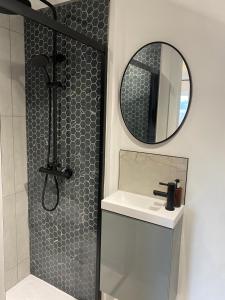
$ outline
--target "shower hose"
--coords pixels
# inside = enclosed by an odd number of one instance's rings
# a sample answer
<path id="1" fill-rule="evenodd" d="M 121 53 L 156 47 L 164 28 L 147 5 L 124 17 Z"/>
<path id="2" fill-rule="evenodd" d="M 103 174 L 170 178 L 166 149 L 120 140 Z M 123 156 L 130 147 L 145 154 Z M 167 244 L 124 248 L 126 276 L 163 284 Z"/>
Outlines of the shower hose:
<path id="1" fill-rule="evenodd" d="M 42 206 L 46 211 L 50 212 L 55 211 L 59 204 L 59 187 L 58 180 L 56 176 L 54 176 L 54 180 L 56 189 L 56 201 L 55 205 L 51 208 L 48 208 L 45 203 L 45 199 L 47 184 L 48 184 L 49 174 L 46 174 L 45 176 L 44 185 L 42 193 Z M 53 164 L 52 165 L 50 161 L 51 145 L 51 136 L 52 118 L 52 92 L 50 87 L 48 88 L 49 98 L 49 125 L 48 140 L 48 144 L 47 161 L 47 165 L 50 169 L 51 165 L 54 168 L 56 168 L 57 164 L 57 162 L 53 162 Z"/>

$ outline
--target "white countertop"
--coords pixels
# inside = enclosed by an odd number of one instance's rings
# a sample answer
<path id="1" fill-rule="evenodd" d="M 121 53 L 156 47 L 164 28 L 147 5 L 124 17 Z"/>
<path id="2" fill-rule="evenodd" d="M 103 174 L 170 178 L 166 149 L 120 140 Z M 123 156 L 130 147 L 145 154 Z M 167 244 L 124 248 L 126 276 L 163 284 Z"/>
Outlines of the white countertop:
<path id="1" fill-rule="evenodd" d="M 165 205 L 166 201 L 160 199 L 122 191 L 118 191 L 102 200 L 101 206 L 103 210 L 109 211 L 144 221 L 165 227 L 173 229 L 181 218 L 184 212 L 184 208 L 183 204 L 180 208 L 177 208 L 173 211 L 169 211 L 165 209 Z"/>

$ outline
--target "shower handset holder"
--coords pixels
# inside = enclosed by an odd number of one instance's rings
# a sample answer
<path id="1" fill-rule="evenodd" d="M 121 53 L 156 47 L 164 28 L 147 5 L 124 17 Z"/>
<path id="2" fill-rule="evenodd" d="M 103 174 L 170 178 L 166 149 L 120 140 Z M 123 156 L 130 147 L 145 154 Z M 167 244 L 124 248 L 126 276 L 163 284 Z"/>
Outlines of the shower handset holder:
<path id="1" fill-rule="evenodd" d="M 55 166 L 48 166 L 47 168 L 43 167 L 42 166 L 39 170 L 40 173 L 43 173 L 58 177 L 63 177 L 61 178 L 69 179 L 71 178 L 73 174 L 73 170 L 69 168 L 65 168 L 65 169 L 59 171 Z"/>

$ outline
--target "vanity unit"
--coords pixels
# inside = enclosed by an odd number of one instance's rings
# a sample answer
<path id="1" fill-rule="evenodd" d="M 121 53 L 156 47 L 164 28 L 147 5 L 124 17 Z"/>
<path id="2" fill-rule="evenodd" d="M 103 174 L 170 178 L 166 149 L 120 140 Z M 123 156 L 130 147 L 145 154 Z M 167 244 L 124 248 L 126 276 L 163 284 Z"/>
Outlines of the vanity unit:
<path id="1" fill-rule="evenodd" d="M 102 293 L 110 296 L 115 299 L 122 300 L 175 300 L 177 292 L 179 261 L 182 221 L 184 206 L 175 209 L 175 211 L 167 211 L 165 208 L 165 201 L 122 191 L 118 191 L 102 201 L 102 237 L 101 260 L 101 289 Z"/>

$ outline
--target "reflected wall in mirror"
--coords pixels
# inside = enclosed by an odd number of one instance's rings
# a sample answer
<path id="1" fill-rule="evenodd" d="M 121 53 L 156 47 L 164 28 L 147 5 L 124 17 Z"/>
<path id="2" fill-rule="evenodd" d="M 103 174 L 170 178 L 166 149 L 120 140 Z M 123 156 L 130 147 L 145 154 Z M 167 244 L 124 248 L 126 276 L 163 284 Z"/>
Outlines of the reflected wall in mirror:
<path id="1" fill-rule="evenodd" d="M 131 59 L 124 73 L 121 86 L 120 102 L 122 115 L 127 128 L 134 137 L 142 142 L 149 144 L 156 144 L 164 141 L 170 138 L 178 131 L 185 121 L 191 103 L 192 87 L 192 82 L 189 68 L 182 54 L 174 47 L 168 43 L 160 42 L 155 42 L 147 45 L 140 49 Z"/>

